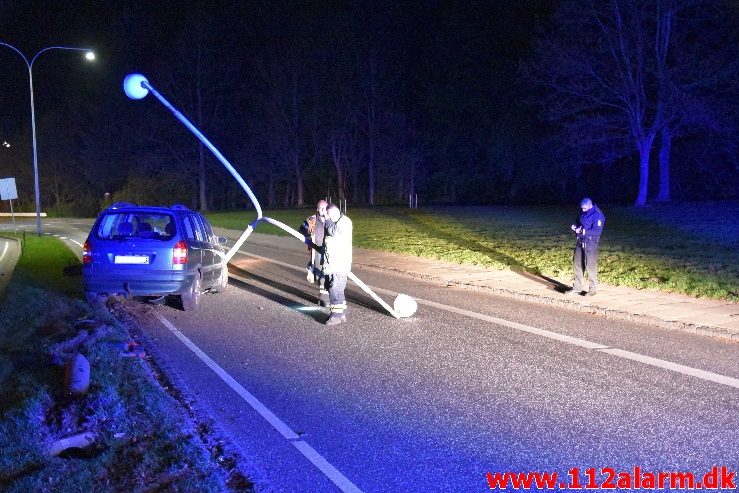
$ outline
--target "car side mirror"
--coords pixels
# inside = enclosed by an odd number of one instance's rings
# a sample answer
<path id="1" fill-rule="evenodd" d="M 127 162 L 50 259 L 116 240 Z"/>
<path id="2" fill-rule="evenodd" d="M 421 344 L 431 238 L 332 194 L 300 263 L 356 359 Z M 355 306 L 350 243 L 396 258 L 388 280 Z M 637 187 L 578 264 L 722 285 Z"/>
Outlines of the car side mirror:
<path id="1" fill-rule="evenodd" d="M 218 243 L 224 245 L 228 242 L 228 239 L 225 237 L 218 237 Z"/>

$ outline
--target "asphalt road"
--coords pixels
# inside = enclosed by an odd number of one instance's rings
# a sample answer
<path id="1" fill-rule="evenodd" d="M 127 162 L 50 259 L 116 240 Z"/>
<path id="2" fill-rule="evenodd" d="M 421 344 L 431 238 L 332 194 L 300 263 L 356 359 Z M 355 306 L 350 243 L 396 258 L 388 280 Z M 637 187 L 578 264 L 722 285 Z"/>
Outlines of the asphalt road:
<path id="1" fill-rule="evenodd" d="M 136 317 L 164 367 L 175 374 L 188 396 L 213 417 L 249 459 L 246 468 L 262 489 L 269 491 L 462 492 L 489 491 L 486 472 L 558 471 L 563 477 L 573 468 L 612 468 L 617 471 L 686 471 L 701 474 L 716 465 L 739 471 L 739 345 L 710 338 L 598 317 L 408 278 L 369 268 L 354 272 L 368 285 L 411 295 L 420 302 L 414 318 L 395 320 L 353 285 L 349 291 L 349 323 L 331 328 L 322 325 L 327 315 L 314 309 L 315 293 L 299 269 L 305 264 L 304 248 L 296 241 L 294 249 L 275 249 L 263 236 L 257 243 L 249 242 L 234 259 L 244 270 L 235 272 L 227 292 L 204 297 L 201 309 L 193 315 L 169 306 L 133 305 Z M 85 223 L 71 224 L 56 221 L 45 229 L 81 244 L 87 232 Z M 393 295 L 383 291 L 381 296 L 390 302 Z"/>

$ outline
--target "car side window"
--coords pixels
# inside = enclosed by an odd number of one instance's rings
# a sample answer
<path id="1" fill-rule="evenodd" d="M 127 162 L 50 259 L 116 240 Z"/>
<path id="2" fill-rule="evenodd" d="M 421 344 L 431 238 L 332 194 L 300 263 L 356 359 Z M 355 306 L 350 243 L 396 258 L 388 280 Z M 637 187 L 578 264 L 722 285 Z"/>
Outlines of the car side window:
<path id="1" fill-rule="evenodd" d="M 214 235 L 214 233 L 209 223 L 202 215 L 198 215 L 198 217 L 202 224 L 205 234 L 207 241 L 211 242 Z"/>
<path id="2" fill-rule="evenodd" d="M 97 233 L 98 237 L 107 239 L 112 237 L 114 229 L 119 221 L 116 215 L 105 215 L 100 221 L 98 231 Z"/>
<path id="3" fill-rule="evenodd" d="M 195 215 L 189 215 L 186 222 L 190 224 L 192 228 L 192 232 L 194 233 L 194 238 L 198 241 L 204 241 L 204 234 L 202 230 L 202 225 L 201 227 L 200 222 Z"/>
<path id="4" fill-rule="evenodd" d="M 182 222 L 184 227 L 185 235 L 186 238 L 191 239 L 195 239 L 195 234 L 194 232 L 192 223 L 189 216 L 186 216 L 182 218 Z"/>

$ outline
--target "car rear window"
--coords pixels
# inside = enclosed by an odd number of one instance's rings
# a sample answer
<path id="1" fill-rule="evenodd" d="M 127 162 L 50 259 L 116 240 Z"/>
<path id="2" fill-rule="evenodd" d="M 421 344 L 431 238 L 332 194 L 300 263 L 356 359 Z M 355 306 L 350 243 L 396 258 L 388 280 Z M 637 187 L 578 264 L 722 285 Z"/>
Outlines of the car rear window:
<path id="1" fill-rule="evenodd" d="M 113 239 L 142 238 L 160 240 L 168 240 L 173 238 L 176 233 L 176 225 L 173 215 L 165 213 L 121 211 L 105 213 L 98 222 L 95 233 L 99 239 Z"/>

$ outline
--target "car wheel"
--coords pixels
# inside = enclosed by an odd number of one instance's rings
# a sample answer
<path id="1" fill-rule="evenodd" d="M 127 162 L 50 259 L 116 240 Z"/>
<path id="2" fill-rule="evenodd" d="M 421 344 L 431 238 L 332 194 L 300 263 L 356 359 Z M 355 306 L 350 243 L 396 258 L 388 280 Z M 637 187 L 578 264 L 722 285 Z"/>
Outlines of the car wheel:
<path id="1" fill-rule="evenodd" d="M 188 291 L 180 296 L 182 307 L 184 311 L 193 311 L 198 308 L 202 294 L 201 283 L 202 282 L 199 273 L 193 281 Z"/>

